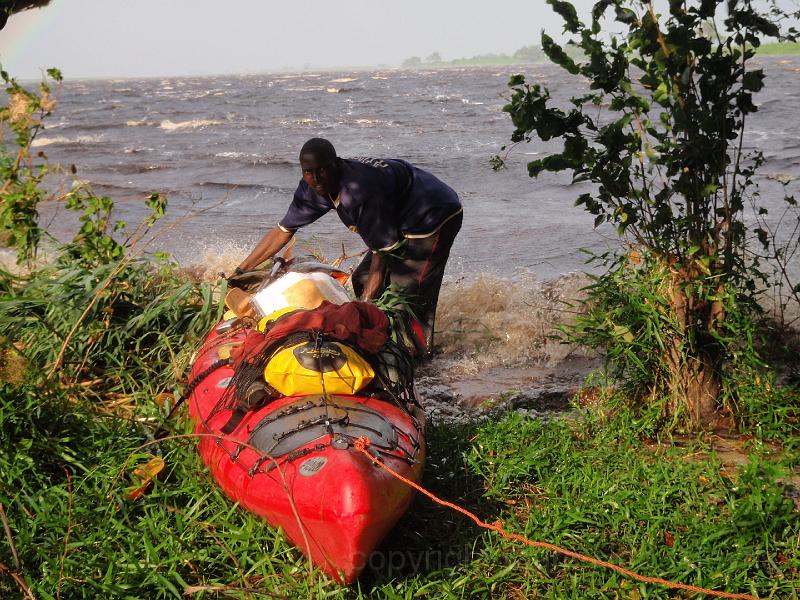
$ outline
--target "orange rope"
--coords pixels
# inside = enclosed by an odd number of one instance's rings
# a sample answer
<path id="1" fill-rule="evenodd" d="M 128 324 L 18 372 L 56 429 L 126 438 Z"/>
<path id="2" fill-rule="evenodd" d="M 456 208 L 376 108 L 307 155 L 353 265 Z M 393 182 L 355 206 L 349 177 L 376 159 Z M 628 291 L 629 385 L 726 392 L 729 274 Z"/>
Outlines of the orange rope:
<path id="1" fill-rule="evenodd" d="M 640 582 L 660 584 L 669 588 L 686 590 L 718 597 L 735 599 L 752 600 L 759 600 L 756 596 L 748 594 L 736 594 L 712 590 L 671 581 L 660 578 L 644 576 L 620 566 L 565 549 L 550 543 L 531 540 L 521 535 L 506 531 L 499 520 L 492 523 L 486 523 L 469 511 L 455 504 L 441 499 L 418 484 L 401 475 L 376 458 L 365 449 L 370 445 L 369 438 L 362 436 L 355 441 L 354 448 L 369 458 L 371 462 L 439 504 L 450 508 L 465 515 L 474 521 L 479 527 L 495 531 L 505 538 L 522 542 L 529 546 L 543 548 L 589 563 L 610 569 Z"/>

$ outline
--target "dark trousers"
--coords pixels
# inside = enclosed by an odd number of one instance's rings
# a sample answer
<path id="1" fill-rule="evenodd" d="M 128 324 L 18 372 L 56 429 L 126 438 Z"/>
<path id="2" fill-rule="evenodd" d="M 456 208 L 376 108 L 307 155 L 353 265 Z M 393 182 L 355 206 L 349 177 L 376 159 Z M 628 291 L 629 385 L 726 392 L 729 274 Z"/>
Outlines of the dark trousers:
<path id="1" fill-rule="evenodd" d="M 424 334 L 425 352 L 432 352 L 436 309 L 443 276 L 452 245 L 462 225 L 463 213 L 459 213 L 448 220 L 436 233 L 424 238 L 407 238 L 401 247 L 386 254 L 387 268 L 386 276 L 376 295 L 377 299 L 390 285 L 408 298 L 408 308 L 420 323 Z M 363 292 L 373 255 L 370 251 L 364 258 L 354 271 L 352 277 L 354 291 L 359 297 Z"/>

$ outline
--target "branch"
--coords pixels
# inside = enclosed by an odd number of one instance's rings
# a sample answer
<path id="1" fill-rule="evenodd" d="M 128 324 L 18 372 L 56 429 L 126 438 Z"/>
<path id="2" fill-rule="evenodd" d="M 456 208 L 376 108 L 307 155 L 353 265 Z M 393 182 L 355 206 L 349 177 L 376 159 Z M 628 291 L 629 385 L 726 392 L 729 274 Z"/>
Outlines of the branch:
<path id="1" fill-rule="evenodd" d="M 0 574 L 7 574 L 12 578 L 23 593 L 25 597 L 30 600 L 36 600 L 36 598 L 27 584 L 18 571 L 12 570 L 6 565 L 0 562 Z"/>

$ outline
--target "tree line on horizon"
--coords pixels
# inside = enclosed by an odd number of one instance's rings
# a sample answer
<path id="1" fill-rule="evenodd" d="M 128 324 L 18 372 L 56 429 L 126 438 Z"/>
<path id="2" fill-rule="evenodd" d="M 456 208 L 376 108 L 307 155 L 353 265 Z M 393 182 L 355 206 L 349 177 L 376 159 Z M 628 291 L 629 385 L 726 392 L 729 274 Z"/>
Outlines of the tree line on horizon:
<path id="1" fill-rule="evenodd" d="M 426 66 L 450 66 L 484 64 L 511 64 L 544 62 L 549 60 L 540 46 L 531 45 L 521 47 L 510 55 L 502 53 L 490 53 L 447 60 L 443 59 L 439 52 L 434 52 L 424 59 L 418 56 L 412 56 L 403 61 L 401 67 L 412 68 Z"/>
<path id="2" fill-rule="evenodd" d="M 490 53 L 475 55 L 471 57 L 463 57 L 450 60 L 445 60 L 438 51 L 433 52 L 424 59 L 418 56 L 412 56 L 406 59 L 401 63 L 401 67 L 407 68 L 477 65 L 542 63 L 551 61 L 540 46 L 530 45 L 520 48 L 510 55 L 502 53 Z M 757 50 L 757 54 L 800 54 L 800 44 L 793 42 L 763 43 Z M 570 58 L 577 60 L 584 56 L 580 48 L 569 45 L 564 45 L 563 49 Z"/>

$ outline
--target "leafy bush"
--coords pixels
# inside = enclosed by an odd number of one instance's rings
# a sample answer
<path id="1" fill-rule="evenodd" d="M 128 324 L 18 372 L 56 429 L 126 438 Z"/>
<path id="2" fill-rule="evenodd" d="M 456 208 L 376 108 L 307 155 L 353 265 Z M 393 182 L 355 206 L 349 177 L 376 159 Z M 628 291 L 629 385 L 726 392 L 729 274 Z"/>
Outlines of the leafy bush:
<path id="1" fill-rule="evenodd" d="M 573 182 L 592 182 L 593 190 L 580 194 L 575 202 L 595 217 L 595 224 L 612 224 L 644 264 L 639 269 L 625 269 L 625 257 L 610 261 L 613 267 L 590 287 L 595 311 L 576 333 L 583 342 L 606 349 L 615 374 L 629 376 L 638 401 L 645 395 L 666 407 L 670 423 L 684 427 L 711 428 L 730 424 L 729 414 L 736 406 L 736 385 L 727 375 L 744 369 L 747 374 L 762 367 L 752 343 L 753 321 L 758 318 L 756 295 L 767 279 L 752 248 L 772 243 L 759 222 L 751 232 L 744 211 L 757 195 L 754 178 L 764 155 L 742 149 L 747 117 L 757 110 L 753 96 L 764 87 L 765 71 L 749 65 L 763 37 L 797 38 L 797 31 L 783 23 L 789 16 L 774 3 L 704 1 L 670 2 L 663 15 L 647 0 L 600 0 L 593 5 L 590 23 L 582 22 L 570 1 L 547 0 L 563 20 L 569 46 L 580 48 L 584 57 L 576 59 L 543 31 L 541 46 L 552 62 L 588 81 L 588 93 L 571 99 L 571 108 L 553 107 L 548 89 L 515 74 L 508 83 L 513 92 L 506 107 L 515 128 L 510 138 L 515 144 L 537 138 L 564 141 L 562 150 L 527 163 L 532 178 L 543 172 L 573 171 Z M 772 247 L 763 258 L 773 258 L 785 274 L 786 254 Z M 609 27 L 622 29 L 624 34 L 606 36 Z M 722 18 L 727 37 L 722 36 L 715 20 Z M 794 199 L 787 195 L 786 202 L 795 207 Z M 496 168 L 504 161 L 495 157 Z"/>

